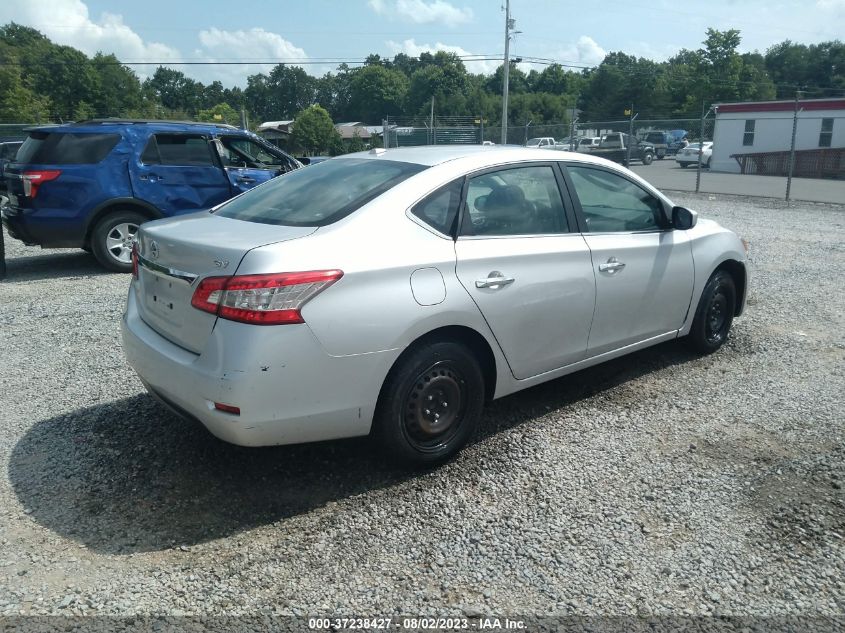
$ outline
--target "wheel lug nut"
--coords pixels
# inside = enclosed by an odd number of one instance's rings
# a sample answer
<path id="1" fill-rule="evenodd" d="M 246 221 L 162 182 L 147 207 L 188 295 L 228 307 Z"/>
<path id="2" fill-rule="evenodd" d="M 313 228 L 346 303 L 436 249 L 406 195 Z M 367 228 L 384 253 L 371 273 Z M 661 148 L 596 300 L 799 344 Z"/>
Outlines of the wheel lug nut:
<path id="1" fill-rule="evenodd" d="M 428 409 L 425 409 L 424 411 L 425 415 L 430 415 L 431 413 L 432 412 Z"/>
<path id="2" fill-rule="evenodd" d="M 430 401 L 431 401 L 435 398 L 431 395 L 430 395 L 426 398 Z"/>
<path id="3" fill-rule="evenodd" d="M 441 403 L 441 406 L 445 408 L 448 407 L 448 403 L 444 401 L 444 402 Z"/>
<path id="4" fill-rule="evenodd" d="M 437 412 L 434 416 L 436 420 L 440 418 L 440 416 Z"/>

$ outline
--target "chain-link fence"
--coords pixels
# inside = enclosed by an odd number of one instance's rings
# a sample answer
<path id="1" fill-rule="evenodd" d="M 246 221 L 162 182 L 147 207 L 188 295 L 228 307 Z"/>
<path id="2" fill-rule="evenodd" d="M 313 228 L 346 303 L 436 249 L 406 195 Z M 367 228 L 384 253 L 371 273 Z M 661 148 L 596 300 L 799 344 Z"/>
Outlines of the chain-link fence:
<path id="1" fill-rule="evenodd" d="M 481 144 L 484 139 L 484 121 L 479 117 L 435 117 L 385 117 L 383 124 L 385 147 L 396 147 L 430 145 L 471 144 Z"/>
<path id="2" fill-rule="evenodd" d="M 0 142 L 24 140 L 27 135 L 24 130 L 37 124 L 2 123 L 0 126 Z"/>

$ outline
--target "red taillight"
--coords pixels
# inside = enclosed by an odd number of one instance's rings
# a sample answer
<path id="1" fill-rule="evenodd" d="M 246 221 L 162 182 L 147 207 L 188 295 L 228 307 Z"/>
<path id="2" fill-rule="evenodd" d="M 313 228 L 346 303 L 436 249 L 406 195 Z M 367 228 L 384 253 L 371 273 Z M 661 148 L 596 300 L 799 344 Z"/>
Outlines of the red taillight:
<path id="1" fill-rule="evenodd" d="M 138 242 L 133 242 L 131 254 L 132 268 L 132 274 L 134 279 L 138 280 L 139 276 L 138 249 Z"/>
<path id="2" fill-rule="evenodd" d="M 214 402 L 214 407 L 216 410 L 228 413 L 235 415 L 240 415 L 240 408 L 236 406 L 226 404 L 217 402 Z"/>
<path id="3" fill-rule="evenodd" d="M 231 277 L 210 277 L 203 280 L 194 293 L 191 303 L 193 307 L 229 320 L 262 325 L 304 323 L 300 310 L 308 301 L 341 278 L 344 273 L 339 270 L 318 271 L 235 276 Z"/>
<path id="4" fill-rule="evenodd" d="M 24 195 L 33 199 L 36 197 L 40 185 L 46 182 L 54 180 L 60 176 L 61 170 L 39 170 L 37 171 L 25 171 L 22 176 L 23 182 Z"/>

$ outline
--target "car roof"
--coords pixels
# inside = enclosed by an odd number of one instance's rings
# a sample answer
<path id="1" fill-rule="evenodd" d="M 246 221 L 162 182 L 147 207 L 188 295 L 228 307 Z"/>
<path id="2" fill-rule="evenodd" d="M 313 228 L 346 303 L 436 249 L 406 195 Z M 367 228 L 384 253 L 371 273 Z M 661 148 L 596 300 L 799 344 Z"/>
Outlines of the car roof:
<path id="1" fill-rule="evenodd" d="M 372 150 L 339 156 L 338 159 L 351 158 L 380 159 L 414 163 L 431 167 L 452 161 L 460 160 L 481 165 L 487 164 L 491 165 L 526 160 L 565 160 L 605 165 L 613 164 L 606 160 L 583 153 L 555 150 L 528 148 L 521 146 L 508 146 L 496 145 L 492 146 L 474 145 L 436 145 Z"/>
<path id="2" fill-rule="evenodd" d="M 193 131 L 208 132 L 233 131 L 248 132 L 227 124 L 203 122 L 157 120 L 118 119 L 94 119 L 58 125 L 45 125 L 28 127 L 23 131 L 56 132 L 114 132 L 123 130 L 128 127 L 139 128 L 145 127 L 157 130 L 182 130 L 189 129 Z"/>

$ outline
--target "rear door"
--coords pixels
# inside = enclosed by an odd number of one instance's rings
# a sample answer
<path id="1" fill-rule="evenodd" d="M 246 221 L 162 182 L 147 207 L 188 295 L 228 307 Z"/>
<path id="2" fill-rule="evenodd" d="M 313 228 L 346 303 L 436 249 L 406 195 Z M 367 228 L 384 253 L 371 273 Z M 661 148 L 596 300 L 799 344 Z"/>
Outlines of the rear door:
<path id="1" fill-rule="evenodd" d="M 149 202 L 166 215 L 177 215 L 210 208 L 230 198 L 236 192 L 231 186 L 228 178 L 211 147 L 207 136 L 194 133 L 157 133 L 151 136 L 139 158 L 130 170 L 132 185 L 135 196 Z"/>
<path id="2" fill-rule="evenodd" d="M 586 242 L 591 250 L 596 286 L 596 306 L 589 341 L 589 356 L 595 355 L 677 330 L 683 325 L 691 300 L 694 276 L 691 246 L 686 231 L 676 231 L 666 225 L 661 201 L 636 183 L 616 172 L 596 166 L 569 164 L 566 169 Z"/>
<path id="3" fill-rule="evenodd" d="M 560 174 L 554 163 L 538 163 L 515 167 L 504 167 L 479 173 L 468 178 L 463 214 L 455 246 L 457 259 L 456 270 L 458 277 L 481 311 L 503 351 L 514 376 L 519 379 L 528 378 L 580 360 L 585 357 L 595 298 L 595 284 L 589 250 L 582 236 L 572 230 L 575 215 L 566 212 L 560 191 Z"/>

